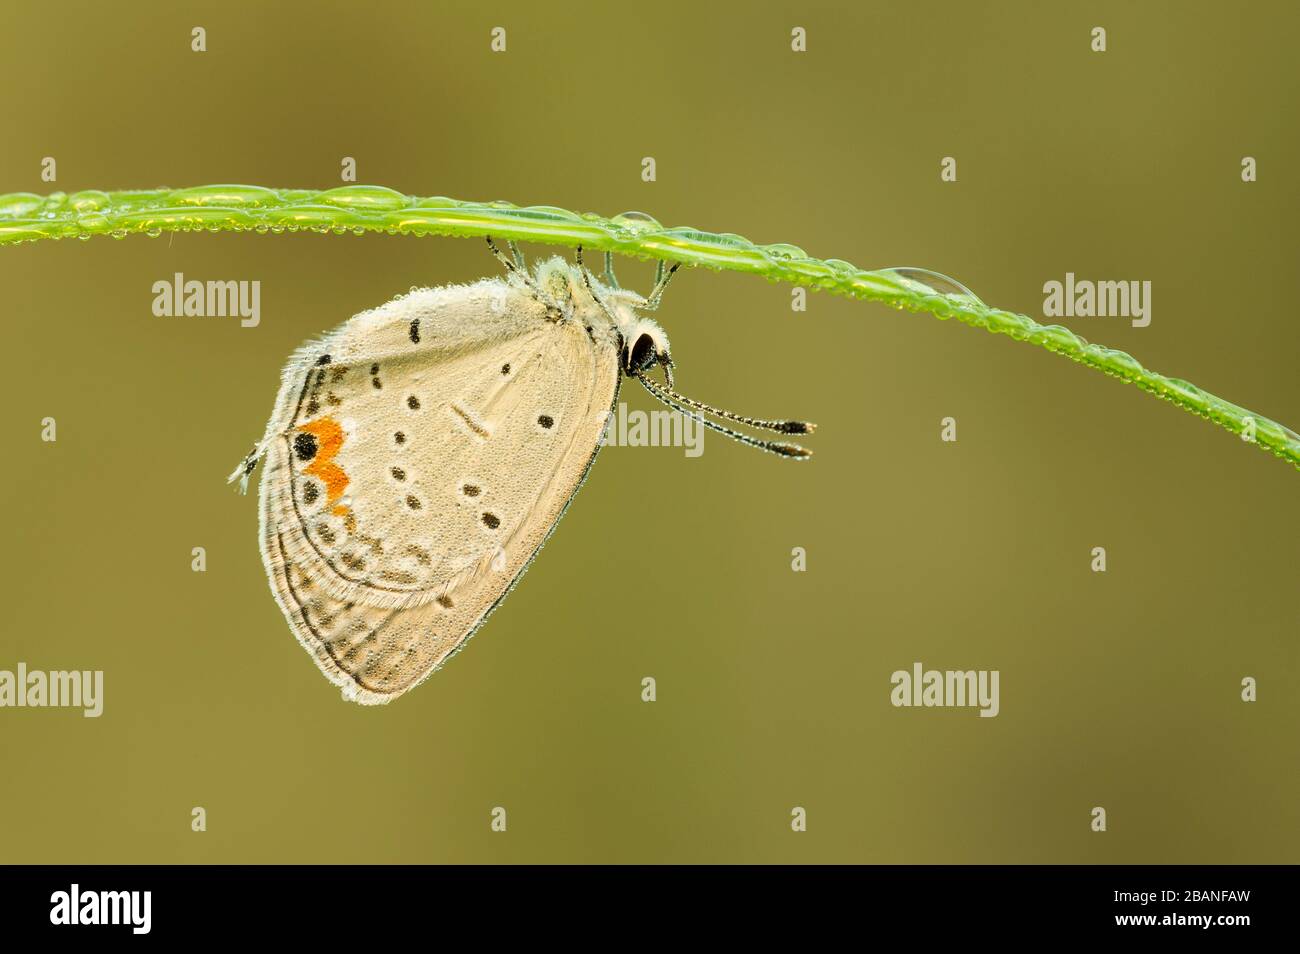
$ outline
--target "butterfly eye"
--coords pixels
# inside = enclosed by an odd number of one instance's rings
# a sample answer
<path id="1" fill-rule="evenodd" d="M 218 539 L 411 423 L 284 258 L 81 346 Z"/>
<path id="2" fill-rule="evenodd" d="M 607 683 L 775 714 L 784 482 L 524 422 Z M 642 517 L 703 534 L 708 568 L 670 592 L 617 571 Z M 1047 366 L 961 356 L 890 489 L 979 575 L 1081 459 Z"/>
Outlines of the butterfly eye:
<path id="1" fill-rule="evenodd" d="M 626 358 L 627 373 L 632 374 L 649 369 L 655 364 L 657 357 L 655 343 L 652 337 L 648 334 L 642 333 L 628 350 Z"/>

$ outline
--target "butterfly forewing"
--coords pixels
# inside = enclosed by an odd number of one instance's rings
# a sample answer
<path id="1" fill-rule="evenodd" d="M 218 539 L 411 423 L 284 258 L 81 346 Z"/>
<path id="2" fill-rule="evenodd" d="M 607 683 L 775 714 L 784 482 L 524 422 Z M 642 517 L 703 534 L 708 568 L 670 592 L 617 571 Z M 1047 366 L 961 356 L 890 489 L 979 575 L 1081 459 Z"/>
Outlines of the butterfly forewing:
<path id="1" fill-rule="evenodd" d="M 293 630 L 329 678 L 360 702 L 386 702 L 418 683 L 465 642 L 523 571 L 560 516 L 593 459 L 620 378 L 617 351 L 572 322 L 548 322 L 530 297 L 500 281 L 415 294 L 357 317 L 291 361 L 268 439 L 262 485 L 262 552 L 272 586 Z M 330 361 L 311 364 L 313 349 Z"/>

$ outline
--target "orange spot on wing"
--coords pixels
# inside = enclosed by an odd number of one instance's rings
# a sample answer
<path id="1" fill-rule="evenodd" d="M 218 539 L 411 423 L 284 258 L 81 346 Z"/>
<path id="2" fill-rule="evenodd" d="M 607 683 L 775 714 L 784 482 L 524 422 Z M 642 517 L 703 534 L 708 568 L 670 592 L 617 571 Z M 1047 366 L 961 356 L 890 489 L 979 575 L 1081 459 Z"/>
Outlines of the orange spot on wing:
<path id="1" fill-rule="evenodd" d="M 304 472 L 321 480 L 325 484 L 327 495 L 327 505 L 333 503 L 341 497 L 349 482 L 349 477 L 340 466 L 332 462 L 344 443 L 344 432 L 338 422 L 329 417 L 322 417 L 300 426 L 299 430 L 314 435 L 317 440 L 317 453 L 308 466 L 304 468 Z M 348 509 L 342 505 L 332 511 L 341 517 Z"/>

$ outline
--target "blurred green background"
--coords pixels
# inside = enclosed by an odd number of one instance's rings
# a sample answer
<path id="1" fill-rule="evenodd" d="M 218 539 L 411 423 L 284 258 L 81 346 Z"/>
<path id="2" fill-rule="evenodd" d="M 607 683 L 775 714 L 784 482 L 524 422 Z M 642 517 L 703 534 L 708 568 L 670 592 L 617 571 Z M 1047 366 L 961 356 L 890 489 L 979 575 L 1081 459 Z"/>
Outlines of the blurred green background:
<path id="1" fill-rule="evenodd" d="M 1044 351 L 929 317 L 817 294 L 793 314 L 789 289 L 743 275 L 684 271 L 661 309 L 686 393 L 742 412 L 817 420 L 814 461 L 796 465 L 709 436 L 698 460 L 675 448 L 606 448 L 556 536 L 500 611 L 448 667 L 387 708 L 345 704 L 293 639 L 269 593 L 257 552 L 256 499 L 233 494 L 223 479 L 265 426 L 285 356 L 303 340 L 411 288 L 498 273 L 481 241 L 373 236 L 197 234 L 0 249 L 8 372 L 3 377 L 6 608 L 0 667 L 104 669 L 105 712 L 0 709 L 0 862 L 1294 862 L 1300 859 L 1298 524 L 1300 473 L 1186 413 Z M 1065 277 L 1152 281 L 1153 320 L 1064 319 L 1071 328 L 1295 428 L 1300 422 L 1295 304 L 1297 10 L 1292 3 L 893 3 L 418 4 L 7 4 L 0 15 L 6 75 L 0 191 L 141 188 L 223 182 L 330 188 L 350 155 L 361 180 L 417 194 L 653 214 L 663 222 L 786 242 L 866 267 L 920 265 L 960 278 L 988 302 L 1042 318 L 1042 283 Z M 928 668 L 1001 670 L 1001 715 L 890 706 L 890 674 L 918 660 Z M 153 317 L 151 284 L 180 270 L 187 278 L 262 281 L 262 323 Z M 646 288 L 651 266 L 625 262 L 623 283 Z M 1240 181 L 1242 156 L 1258 158 L 1259 182 Z M 1089 571 L 1092 547 L 1107 547 L 1109 572 Z M 1259 702 L 1239 701 L 1242 677 L 1259 680 Z M 489 52 L 491 27 L 507 28 L 507 53 Z M 489 831 L 492 807 L 508 809 L 508 832 Z M 206 28 L 208 53 L 190 52 L 191 27 Z M 39 441 L 44 416 L 58 419 L 58 443 Z M 958 159 L 958 182 L 940 182 L 942 157 Z M 58 183 L 39 181 L 43 156 L 57 159 Z M 1107 808 L 1109 831 L 1090 832 L 1092 807 Z M 944 416 L 958 419 L 958 442 L 938 440 Z M 1090 51 L 1092 27 L 1108 29 L 1108 52 Z M 642 677 L 658 680 L 658 702 L 640 702 Z M 208 572 L 190 571 L 193 546 L 207 548 Z M 190 831 L 191 807 L 207 809 L 208 831 Z M 807 809 L 808 831 L 790 831 L 791 807 Z M 808 52 L 790 51 L 792 27 L 807 29 Z M 791 548 L 807 548 L 807 572 L 791 572 Z M 641 181 L 642 157 L 656 157 L 658 181 Z M 653 407 L 640 388 L 626 387 L 632 408 Z"/>

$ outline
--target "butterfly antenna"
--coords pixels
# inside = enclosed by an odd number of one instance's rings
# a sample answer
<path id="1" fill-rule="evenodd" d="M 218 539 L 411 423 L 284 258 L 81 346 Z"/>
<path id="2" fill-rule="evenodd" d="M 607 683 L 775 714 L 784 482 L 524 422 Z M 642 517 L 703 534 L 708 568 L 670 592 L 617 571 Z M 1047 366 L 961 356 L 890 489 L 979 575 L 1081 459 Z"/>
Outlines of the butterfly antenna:
<path id="1" fill-rule="evenodd" d="M 805 459 L 813 456 L 811 451 L 798 445 L 789 443 L 761 440 L 736 431 L 703 417 L 701 413 L 692 414 L 680 403 L 669 395 L 678 396 L 675 392 L 669 391 L 650 379 L 642 370 L 634 374 L 652 395 L 666 406 L 698 421 L 705 426 L 742 444 L 792 459 Z"/>
<path id="2" fill-rule="evenodd" d="M 713 415 L 742 425 L 788 434 L 809 434 L 815 431 L 816 425 L 810 422 L 790 420 L 771 420 L 757 419 L 714 407 L 676 392 L 670 383 L 667 388 L 647 378 L 643 384 L 662 400 L 671 399 L 692 409 Z"/>
<path id="3" fill-rule="evenodd" d="M 654 311 L 659 307 L 662 296 L 673 276 L 679 268 L 681 263 L 674 263 L 670 269 L 665 270 L 665 263 L 661 260 L 657 264 L 655 283 L 649 296 L 640 308 L 644 310 Z"/>
<path id="4" fill-rule="evenodd" d="M 608 251 L 604 253 L 604 276 L 606 284 L 616 290 L 621 288 L 615 275 L 613 265 L 613 254 Z"/>

